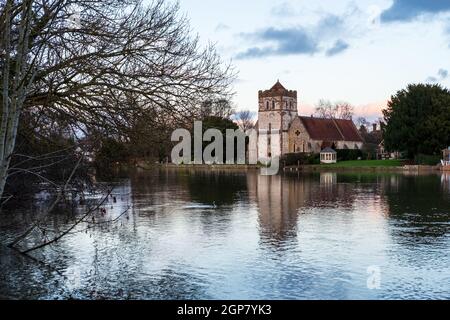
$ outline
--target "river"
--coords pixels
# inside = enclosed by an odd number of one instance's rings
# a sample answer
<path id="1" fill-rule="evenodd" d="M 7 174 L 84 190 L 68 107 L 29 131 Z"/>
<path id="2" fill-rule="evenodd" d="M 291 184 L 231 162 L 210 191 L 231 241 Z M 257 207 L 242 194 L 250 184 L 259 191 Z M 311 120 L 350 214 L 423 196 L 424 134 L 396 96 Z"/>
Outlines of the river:
<path id="1" fill-rule="evenodd" d="M 116 202 L 110 197 L 105 205 L 106 214 L 96 213 L 96 221 L 115 219 L 129 207 L 128 211 L 113 222 L 88 226 L 84 222 L 56 243 L 30 253 L 42 262 L 37 262 L 13 252 L 3 245 L 25 228 L 42 209 L 36 205 L 0 214 L 0 297 L 16 299 L 450 299 L 450 175 L 439 174 L 421 175 L 394 173 L 336 173 L 330 172 L 260 176 L 257 171 L 225 171 L 161 169 L 150 171 L 136 171 L 117 183 L 113 191 Z M 83 208 L 78 208 L 79 214 L 65 212 L 52 215 L 45 223 L 49 229 L 66 230 L 81 213 Z M 37 232 L 21 245 L 27 248 L 44 237 Z"/>

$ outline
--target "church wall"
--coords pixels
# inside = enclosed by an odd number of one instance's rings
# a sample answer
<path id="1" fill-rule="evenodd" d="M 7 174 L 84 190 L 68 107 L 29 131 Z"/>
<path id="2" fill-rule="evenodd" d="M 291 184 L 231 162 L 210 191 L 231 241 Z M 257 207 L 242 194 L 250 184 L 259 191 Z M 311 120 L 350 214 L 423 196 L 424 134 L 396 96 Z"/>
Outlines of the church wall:
<path id="1" fill-rule="evenodd" d="M 306 152 L 309 153 L 319 153 L 322 148 L 323 140 L 317 140 L 311 139 L 303 124 L 299 118 L 295 118 L 290 127 L 288 137 L 289 142 L 287 147 L 288 153 Z M 363 142 L 343 141 L 332 141 L 336 144 L 336 149 L 356 149 L 355 146 L 359 149 L 361 149 L 363 145 Z"/>
<path id="2" fill-rule="evenodd" d="M 283 131 L 282 134 L 282 154 L 289 153 L 289 132 L 287 131 Z"/>
<path id="3" fill-rule="evenodd" d="M 291 123 L 297 114 L 297 100 L 292 96 L 265 96 L 260 93 L 259 101 L 258 124 L 258 157 L 263 158 L 268 157 L 269 152 L 270 152 L 271 156 L 278 156 L 289 151 L 289 137 L 288 130 Z M 271 150 L 268 152 L 267 135 L 269 128 L 272 132 L 270 143 Z"/>
<path id="4" fill-rule="evenodd" d="M 362 142 L 346 141 L 338 141 L 335 143 L 337 149 L 360 149 L 363 147 L 363 143 Z"/>
<path id="5" fill-rule="evenodd" d="M 253 143 L 249 143 L 248 148 L 248 153 L 247 160 L 249 164 L 257 163 L 258 149 L 258 143 Z M 249 141 L 251 142 L 251 140 Z"/>
<path id="6" fill-rule="evenodd" d="M 288 151 L 289 153 L 306 152 L 313 152 L 313 150 L 310 150 L 308 143 L 312 142 L 309 135 L 301 121 L 298 117 L 293 121 L 289 130 L 289 134 Z"/>
<path id="7" fill-rule="evenodd" d="M 280 156 L 281 154 L 280 135 L 278 130 L 272 130 L 272 134 L 269 136 L 266 130 L 260 130 L 258 137 L 258 158 L 261 160 L 270 157 Z M 268 142 L 270 138 L 270 143 Z"/>

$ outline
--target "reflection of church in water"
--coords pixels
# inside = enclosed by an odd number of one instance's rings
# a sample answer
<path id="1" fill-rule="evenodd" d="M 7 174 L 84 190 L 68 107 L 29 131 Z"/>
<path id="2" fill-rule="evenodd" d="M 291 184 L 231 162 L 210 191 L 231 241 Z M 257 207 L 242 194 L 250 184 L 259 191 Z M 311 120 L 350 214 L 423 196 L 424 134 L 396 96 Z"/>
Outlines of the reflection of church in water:
<path id="1" fill-rule="evenodd" d="M 249 195 L 251 199 L 257 203 L 259 214 L 259 222 L 262 233 L 274 240 L 278 240 L 282 241 L 291 237 L 295 237 L 297 230 L 298 215 L 302 213 L 302 208 L 309 208 L 318 206 L 323 207 L 334 207 L 338 201 L 340 207 L 352 207 L 354 199 L 354 194 L 348 190 L 349 186 L 345 184 L 337 184 L 337 174 L 324 172 L 311 175 L 277 175 L 269 176 L 259 175 L 256 173 L 247 175 L 247 182 Z"/>
<path id="2" fill-rule="evenodd" d="M 444 190 L 449 191 L 450 191 L 450 173 L 444 172 L 441 175 L 441 182 L 444 189 Z"/>

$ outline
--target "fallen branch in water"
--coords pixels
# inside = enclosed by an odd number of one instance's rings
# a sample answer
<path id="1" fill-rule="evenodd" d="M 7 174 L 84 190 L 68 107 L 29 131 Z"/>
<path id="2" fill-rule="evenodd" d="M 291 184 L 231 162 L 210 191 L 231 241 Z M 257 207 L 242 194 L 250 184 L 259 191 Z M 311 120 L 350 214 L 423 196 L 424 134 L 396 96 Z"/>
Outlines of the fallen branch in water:
<path id="1" fill-rule="evenodd" d="M 70 182 L 81 162 L 83 158 L 84 157 L 80 157 L 78 161 L 65 183 L 63 187 L 62 187 L 55 200 L 51 205 L 47 211 L 43 218 L 47 217 L 48 214 L 53 211 L 53 210 L 62 198 Z M 39 218 L 35 223 L 28 228 L 24 233 L 17 237 L 9 244 L 8 243 L 8 247 L 12 248 L 17 244 L 23 240 L 38 226 L 41 221 Z"/>
<path id="2" fill-rule="evenodd" d="M 121 213 L 116 218 L 109 220 L 102 221 L 96 222 L 91 222 L 87 221 L 88 224 L 91 225 L 99 225 L 109 223 L 115 222 L 121 217 L 127 213 L 131 207 L 132 206 L 128 206 L 126 210 L 125 210 Z"/>
<path id="3" fill-rule="evenodd" d="M 100 202 L 94 207 L 90 209 L 69 228 L 65 231 L 58 235 L 52 239 L 42 243 L 34 247 L 19 252 L 23 254 L 26 254 L 32 251 L 39 249 L 56 242 L 67 234 L 71 231 L 80 223 L 91 214 L 97 210 L 103 205 L 110 195 L 112 191 L 112 188 L 103 199 L 101 202 Z"/>
<path id="4" fill-rule="evenodd" d="M 59 275 L 65 278 L 68 278 L 56 268 L 49 264 L 37 258 L 32 256 L 27 253 L 21 252 L 18 248 L 14 247 L 13 246 L 13 251 L 43 266 L 51 271 L 53 271 L 57 273 Z"/>

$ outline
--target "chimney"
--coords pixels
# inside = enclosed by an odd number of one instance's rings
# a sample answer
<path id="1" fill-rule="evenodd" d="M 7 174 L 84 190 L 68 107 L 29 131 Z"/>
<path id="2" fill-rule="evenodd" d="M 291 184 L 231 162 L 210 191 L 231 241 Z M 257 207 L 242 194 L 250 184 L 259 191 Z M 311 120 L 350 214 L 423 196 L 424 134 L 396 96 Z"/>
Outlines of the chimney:
<path id="1" fill-rule="evenodd" d="M 373 131 L 377 131 L 377 123 L 373 123 Z"/>

